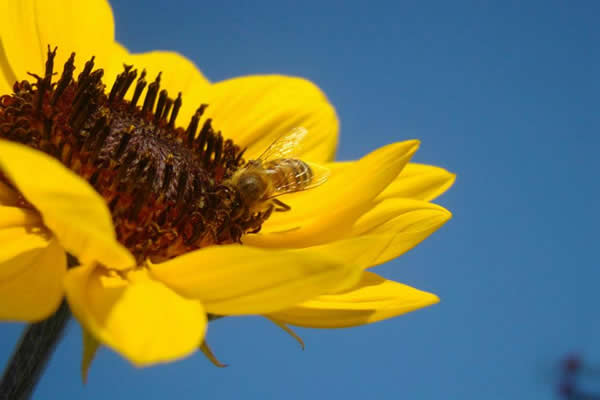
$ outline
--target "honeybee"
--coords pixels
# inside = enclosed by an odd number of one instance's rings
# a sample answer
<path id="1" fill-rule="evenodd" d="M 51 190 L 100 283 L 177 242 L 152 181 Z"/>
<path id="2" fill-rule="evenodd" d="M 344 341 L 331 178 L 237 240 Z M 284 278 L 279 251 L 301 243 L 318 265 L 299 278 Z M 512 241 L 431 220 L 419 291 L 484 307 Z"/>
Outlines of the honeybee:
<path id="1" fill-rule="evenodd" d="M 250 213 L 263 212 L 269 214 L 273 211 L 289 211 L 291 207 L 276 198 L 281 195 L 307 190 L 319 186 L 325 182 L 329 176 L 330 172 L 326 167 L 294 158 L 308 132 L 305 128 L 298 127 L 285 134 L 274 141 L 257 159 L 249 161 L 230 178 L 229 185 L 237 190 L 241 206 L 240 213 Z"/>

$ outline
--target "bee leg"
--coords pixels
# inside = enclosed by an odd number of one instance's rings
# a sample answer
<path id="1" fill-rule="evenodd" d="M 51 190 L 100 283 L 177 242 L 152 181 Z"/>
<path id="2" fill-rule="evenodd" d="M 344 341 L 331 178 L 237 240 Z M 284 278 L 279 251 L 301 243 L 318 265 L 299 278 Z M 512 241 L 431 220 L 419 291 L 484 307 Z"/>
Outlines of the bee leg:
<path id="1" fill-rule="evenodd" d="M 269 218 L 274 210 L 275 209 L 273 205 L 271 204 L 263 214 L 259 216 L 263 221 Z"/>
<path id="2" fill-rule="evenodd" d="M 243 233 L 240 227 L 238 226 L 233 226 L 230 228 L 232 239 L 235 243 L 243 244 L 242 243 L 241 238 L 243 234 Z"/>
<path id="3" fill-rule="evenodd" d="M 197 214 L 198 218 L 193 220 L 193 227 L 192 234 L 183 242 L 187 245 L 191 245 L 200 239 L 206 232 L 206 225 L 201 215 Z"/>
<path id="4" fill-rule="evenodd" d="M 210 234 L 214 244 L 219 244 L 219 232 L 216 231 L 218 230 L 211 226 L 210 228 L 209 226 L 208 233 Z"/>
<path id="5" fill-rule="evenodd" d="M 273 204 L 269 204 L 269 207 L 263 212 L 259 212 L 253 215 L 252 219 L 254 222 L 259 224 L 258 227 L 257 227 L 252 230 L 247 232 L 254 234 L 260 232 L 261 228 L 262 228 L 262 224 L 265 220 L 269 218 L 273 211 L 275 207 L 274 208 Z"/>
<path id="6" fill-rule="evenodd" d="M 278 207 L 273 211 L 283 212 L 291 210 L 291 207 L 285 203 L 279 200 L 274 198 L 273 200 L 272 198 L 273 203 L 275 203 Z"/>
<path id="7" fill-rule="evenodd" d="M 262 223 L 261 222 L 258 226 L 253 229 L 248 231 L 248 233 L 253 234 L 259 233 L 262 227 Z M 260 212 L 256 217 L 259 219 L 261 219 L 262 215 Z M 264 219 L 263 220 L 264 222 Z"/>
<path id="8" fill-rule="evenodd" d="M 259 233 L 262 227 L 263 226 L 260 226 L 258 227 L 253 230 L 248 232 L 250 234 L 254 234 Z"/>

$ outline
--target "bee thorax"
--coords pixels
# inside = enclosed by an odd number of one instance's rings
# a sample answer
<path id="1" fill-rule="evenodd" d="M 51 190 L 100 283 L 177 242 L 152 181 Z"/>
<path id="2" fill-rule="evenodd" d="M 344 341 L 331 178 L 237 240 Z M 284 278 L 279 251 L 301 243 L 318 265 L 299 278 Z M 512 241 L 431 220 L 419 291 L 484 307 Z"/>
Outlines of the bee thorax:
<path id="1" fill-rule="evenodd" d="M 236 186 L 242 201 L 245 205 L 251 208 L 258 202 L 264 199 L 268 191 L 269 186 L 267 181 L 264 176 L 264 171 L 262 174 L 257 171 L 249 171 L 241 174 L 236 183 Z"/>

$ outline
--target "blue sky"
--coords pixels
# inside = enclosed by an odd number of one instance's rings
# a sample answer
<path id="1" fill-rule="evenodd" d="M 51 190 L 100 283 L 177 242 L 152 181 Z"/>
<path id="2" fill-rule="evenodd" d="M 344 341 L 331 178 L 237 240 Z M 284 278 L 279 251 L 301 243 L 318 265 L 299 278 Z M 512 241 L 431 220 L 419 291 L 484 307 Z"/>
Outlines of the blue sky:
<path id="1" fill-rule="evenodd" d="M 320 85 L 337 109 L 342 127 L 338 159 L 353 159 L 387 143 L 413 138 L 423 141 L 414 161 L 446 167 L 458 174 L 457 184 L 438 201 L 454 213 L 454 219 L 415 250 L 375 270 L 382 275 L 440 295 L 439 305 L 381 323 L 348 330 L 297 330 L 307 344 L 305 352 L 287 335 L 260 318 L 230 318 L 211 324 L 208 339 L 221 360 L 231 365 L 223 370 L 214 367 L 199 354 L 177 363 L 139 370 L 108 350 L 101 351 L 91 370 L 87 386 L 79 380 L 80 337 L 78 325 L 72 323 L 36 393 L 34 398 L 97 399 L 113 398 L 242 399 L 374 398 L 381 399 L 555 399 L 551 370 L 556 359 L 573 350 L 600 365 L 600 322 L 596 292 L 600 274 L 597 261 L 600 127 L 598 108 L 600 57 L 599 3 L 591 1 L 403 2 L 313 1 L 212 2 L 182 1 L 177 4 L 149 1 L 113 1 L 118 40 L 131 50 L 173 49 L 191 58 L 212 81 L 256 73 L 276 73 L 303 76 Z M 23 326 L 5 323 L 0 331 L 0 356 L 6 360 Z"/>

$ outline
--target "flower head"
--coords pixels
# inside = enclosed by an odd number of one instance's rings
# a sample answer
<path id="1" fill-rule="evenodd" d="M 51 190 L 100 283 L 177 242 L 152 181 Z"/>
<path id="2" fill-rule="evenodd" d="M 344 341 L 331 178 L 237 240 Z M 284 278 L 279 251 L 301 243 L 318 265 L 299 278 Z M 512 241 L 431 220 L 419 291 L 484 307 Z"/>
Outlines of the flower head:
<path id="1" fill-rule="evenodd" d="M 114 40 L 112 16 L 108 4 L 100 0 L 60 7 L 32 1 L 6 3 L 0 33 L 4 52 L 0 58 L 0 235 L 4 242 L 0 264 L 0 318 L 33 321 L 50 316 L 65 293 L 72 311 L 84 328 L 84 365 L 88 365 L 99 343 L 111 347 L 139 366 L 178 359 L 200 348 L 208 352 L 204 339 L 208 316 L 262 314 L 283 327 L 287 324 L 315 327 L 348 327 L 373 322 L 435 303 L 438 297 L 377 276 L 364 269 L 386 262 L 411 249 L 446 222 L 451 216 L 446 209 L 428 202 L 450 187 L 455 177 L 441 168 L 408 163 L 420 143 L 414 140 L 388 145 L 353 162 L 331 162 L 337 140 L 338 123 L 334 110 L 320 90 L 306 80 L 281 76 L 251 76 L 210 84 L 187 59 L 172 53 L 130 54 Z M 299 189 L 277 192 L 264 186 L 259 195 L 251 194 L 259 183 L 256 177 L 239 178 L 274 140 L 298 125 L 309 131 L 295 159 L 262 165 L 269 186 L 278 178 Z M 311 185 L 319 168 L 329 171 L 328 178 Z M 303 170 L 304 182 L 285 174 Z M 67 270 L 67 258 L 76 259 L 79 265 Z M 93 32 L 86 18 L 95 18 Z M 88 47 L 93 35 L 95 47 Z"/>

